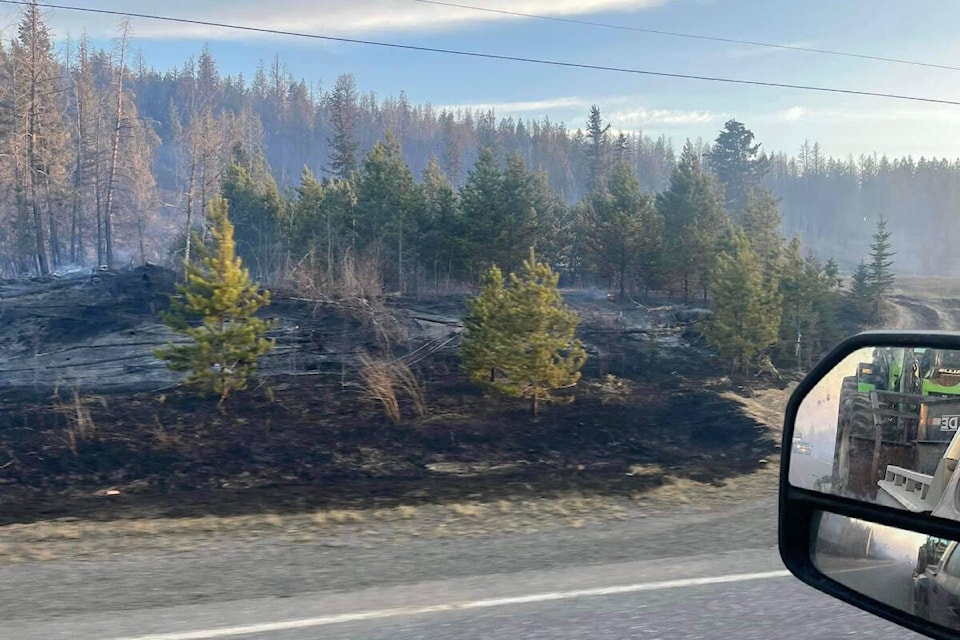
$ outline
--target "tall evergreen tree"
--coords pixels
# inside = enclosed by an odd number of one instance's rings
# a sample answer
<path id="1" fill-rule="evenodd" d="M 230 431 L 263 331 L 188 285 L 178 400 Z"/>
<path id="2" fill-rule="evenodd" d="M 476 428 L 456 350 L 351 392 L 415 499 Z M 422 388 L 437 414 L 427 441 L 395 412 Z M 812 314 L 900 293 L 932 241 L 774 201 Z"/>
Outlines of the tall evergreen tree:
<path id="1" fill-rule="evenodd" d="M 746 372 L 760 354 L 776 344 L 781 324 L 782 300 L 776 289 L 778 282 L 765 283 L 760 259 L 743 233 L 738 230 L 733 235 L 732 252 L 719 255 L 716 267 L 716 275 L 711 284 L 714 314 L 705 333 L 708 341 L 716 350 L 721 359 L 730 363 L 732 370 Z"/>
<path id="2" fill-rule="evenodd" d="M 587 141 L 586 154 L 588 169 L 588 184 L 586 185 L 588 193 L 600 193 L 604 191 L 609 159 L 609 137 L 610 123 L 603 124 L 599 105 L 593 105 L 590 110 L 586 131 Z"/>
<path id="3" fill-rule="evenodd" d="M 706 296 L 727 221 L 723 212 L 722 197 L 718 186 L 712 177 L 703 171 L 699 156 L 691 142 L 686 142 L 679 163 L 671 176 L 669 188 L 658 196 L 658 207 L 664 223 L 664 244 L 665 266 L 672 280 L 679 281 L 685 298 L 689 299 L 695 285 L 699 284 Z"/>
<path id="4" fill-rule="evenodd" d="M 421 253 L 427 272 L 433 281 L 434 290 L 439 291 L 442 273 L 448 282 L 453 278 L 465 275 L 463 267 L 466 249 L 463 225 L 456 193 L 435 158 L 431 159 L 423 174 L 421 189 L 424 204 L 420 224 L 420 232 Z"/>
<path id="5" fill-rule="evenodd" d="M 891 232 L 887 228 L 887 221 L 882 215 L 878 220 L 871 245 L 869 269 L 870 273 L 870 292 L 872 296 L 872 306 L 875 319 L 879 322 L 883 322 L 882 303 L 889 294 L 895 281 L 895 277 L 892 269 L 894 252 L 892 251 Z"/>
<path id="6" fill-rule="evenodd" d="M 422 201 L 411 170 L 404 161 L 399 143 L 389 131 L 385 140 L 376 144 L 366 157 L 357 179 L 357 222 L 356 231 L 359 238 L 376 245 L 382 245 L 386 253 L 391 259 L 384 267 L 388 280 L 396 286 L 398 291 L 406 291 L 408 272 L 418 259 L 418 238 L 416 225 L 422 209 Z"/>
<path id="7" fill-rule="evenodd" d="M 658 233 L 660 229 L 650 228 L 654 210 L 653 199 L 641 192 L 639 182 L 627 163 L 618 163 L 614 169 L 609 182 L 609 191 L 605 193 L 596 193 L 586 200 L 580 208 L 582 234 L 590 253 L 591 260 L 598 273 L 607 279 L 611 288 L 617 287 L 622 300 L 629 286 L 626 280 L 639 271 L 641 252 L 645 249 L 644 242 L 647 236 Z"/>
<path id="8" fill-rule="evenodd" d="M 764 277 L 768 280 L 775 277 L 782 252 L 783 238 L 780 232 L 781 218 L 778 208 L 777 200 L 768 189 L 756 188 L 748 191 L 743 220 L 743 229 L 755 252 L 759 255 L 764 273 Z"/>
<path id="9" fill-rule="evenodd" d="M 760 151 L 760 143 L 754 143 L 754 134 L 739 121 L 731 119 L 724 126 L 709 154 L 710 166 L 724 187 L 727 211 L 732 217 L 739 218 L 745 210 L 750 190 L 760 186 L 769 169 L 769 161 Z"/>
<path id="10" fill-rule="evenodd" d="M 330 164 L 332 172 L 341 179 L 347 179 L 358 167 L 357 151 L 359 147 L 357 136 L 358 117 L 357 92 L 355 80 L 352 75 L 345 74 L 338 77 L 329 100 L 329 106 L 333 135 L 328 140 L 331 149 L 330 154 Z"/>

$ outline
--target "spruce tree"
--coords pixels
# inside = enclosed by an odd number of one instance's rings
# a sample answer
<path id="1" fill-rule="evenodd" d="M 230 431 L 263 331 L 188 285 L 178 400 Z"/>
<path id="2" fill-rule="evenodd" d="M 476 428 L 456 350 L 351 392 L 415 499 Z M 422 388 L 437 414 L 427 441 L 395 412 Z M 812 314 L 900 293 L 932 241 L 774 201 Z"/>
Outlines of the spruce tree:
<path id="1" fill-rule="evenodd" d="M 677 167 L 671 175 L 669 188 L 658 196 L 658 208 L 664 224 L 664 255 L 668 274 L 682 286 L 685 299 L 689 299 L 694 283 L 699 283 L 705 298 L 717 256 L 720 250 L 720 242 L 728 221 L 723 211 L 722 194 L 714 178 L 703 171 L 699 156 L 691 142 L 687 140 Z"/>
<path id="2" fill-rule="evenodd" d="M 871 276 L 870 268 L 862 257 L 856 269 L 851 278 L 851 295 L 861 311 L 865 311 L 873 298 Z"/>
<path id="3" fill-rule="evenodd" d="M 754 142 L 754 134 L 741 123 L 735 120 L 730 120 L 725 125 L 723 131 L 719 134 L 709 155 L 710 166 L 724 187 L 727 212 L 737 220 L 746 208 L 748 195 L 751 190 L 760 186 L 763 178 L 769 170 L 770 164 L 769 159 L 760 152 L 760 144 Z"/>
<path id="4" fill-rule="evenodd" d="M 219 394 L 221 405 L 232 391 L 245 389 L 249 378 L 255 371 L 258 358 L 275 347 L 273 341 L 263 337 L 273 324 L 255 316 L 258 309 L 270 303 L 269 291 L 259 292 L 235 251 L 232 224 L 229 219 L 227 202 L 219 196 L 209 204 L 208 219 L 211 225 L 212 247 L 208 248 L 201 243 L 195 243 L 200 259 L 196 262 L 185 262 L 186 283 L 177 287 L 181 299 L 174 298 L 163 320 L 174 330 L 193 339 L 192 343 L 173 345 L 155 350 L 156 357 L 167 362 L 168 369 L 180 372 L 189 372 L 185 382 L 202 390 Z"/>
<path id="5" fill-rule="evenodd" d="M 891 233 L 887 228 L 887 221 L 882 215 L 878 220 L 871 247 L 869 268 L 870 278 L 870 292 L 872 299 L 873 314 L 877 322 L 882 322 L 882 303 L 893 287 L 895 277 L 892 271 L 893 262 L 892 257 L 896 253 L 892 252 Z"/>
<path id="6" fill-rule="evenodd" d="M 780 233 L 781 218 L 777 201 L 773 194 L 768 189 L 751 189 L 747 195 L 745 210 L 743 216 L 743 228 L 753 248 L 761 259 L 765 279 L 775 278 L 783 249 L 783 238 Z"/>
<path id="7" fill-rule="evenodd" d="M 558 276 L 548 265 L 538 262 L 532 248 L 520 274 L 511 274 L 505 287 L 501 273 L 495 265 L 487 274 L 481 294 L 471 302 L 469 314 L 464 320 L 465 331 L 462 354 L 463 365 L 473 381 L 502 395 L 530 399 L 532 417 L 538 416 L 541 402 L 561 400 L 551 394 L 553 390 L 575 386 L 580 377 L 580 370 L 586 359 L 586 352 L 575 334 L 580 317 L 565 305 L 558 290 Z"/>
<path id="8" fill-rule="evenodd" d="M 782 299 L 776 288 L 777 282 L 765 283 L 761 261 L 742 231 L 736 231 L 732 240 L 733 247 L 730 253 L 724 252 L 718 257 L 715 276 L 711 284 L 713 316 L 706 329 L 706 338 L 715 349 L 722 360 L 729 362 L 733 371 L 746 371 L 759 354 L 776 344 L 781 323 Z"/>

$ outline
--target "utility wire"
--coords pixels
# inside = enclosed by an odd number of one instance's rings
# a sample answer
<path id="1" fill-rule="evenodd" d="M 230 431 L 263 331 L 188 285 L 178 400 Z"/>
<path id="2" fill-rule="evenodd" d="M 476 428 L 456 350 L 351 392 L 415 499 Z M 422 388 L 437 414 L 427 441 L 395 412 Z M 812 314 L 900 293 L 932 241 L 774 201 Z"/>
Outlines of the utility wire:
<path id="1" fill-rule="evenodd" d="M 555 16 L 549 16 L 497 9 L 437 0 L 411 0 L 418 3 L 518 17 L 619 30 L 666 36 L 736 44 L 783 50 L 822 54 L 893 63 L 956 71 L 960 71 L 960 66 L 955 66 L 926 62 L 841 51 L 729 38 L 662 30 Z"/>
<path id="2" fill-rule="evenodd" d="M 85 7 L 79 7 L 50 3 L 33 2 L 29 0 L 0 0 L 0 4 L 28 6 L 114 16 L 138 18 L 275 35 L 372 46 L 402 50 L 426 52 L 476 58 L 588 70 L 612 72 L 646 76 L 706 81 L 718 83 L 779 88 L 838 94 L 875 97 L 916 102 L 960 106 L 960 101 L 944 99 L 832 87 L 719 77 L 656 71 L 536 58 L 394 43 L 239 25 L 178 17 Z"/>

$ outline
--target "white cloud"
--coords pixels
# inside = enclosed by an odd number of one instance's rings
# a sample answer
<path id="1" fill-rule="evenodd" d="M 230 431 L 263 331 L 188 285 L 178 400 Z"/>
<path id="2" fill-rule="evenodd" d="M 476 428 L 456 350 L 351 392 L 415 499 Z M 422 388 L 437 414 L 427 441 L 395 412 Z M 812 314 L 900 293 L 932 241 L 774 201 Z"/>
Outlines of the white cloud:
<path id="1" fill-rule="evenodd" d="M 782 111 L 777 114 L 778 119 L 788 122 L 796 122 L 803 118 L 806 114 L 806 110 L 800 106 L 795 106 Z"/>
<path id="2" fill-rule="evenodd" d="M 435 108 L 451 111 L 462 110 L 474 110 L 485 111 L 492 110 L 497 113 L 516 113 L 523 114 L 540 113 L 556 109 L 586 109 L 593 104 L 607 104 L 601 99 L 588 99 L 577 97 L 558 97 L 546 99 L 508 102 L 468 103 L 439 105 Z"/>
<path id="3" fill-rule="evenodd" d="M 597 104 L 601 106 L 603 119 L 618 129 L 626 131 L 634 130 L 644 127 L 675 127 L 694 126 L 724 121 L 725 114 L 706 111 L 645 108 L 641 107 L 623 108 L 627 105 L 635 105 L 643 99 L 635 96 L 614 96 L 587 98 L 576 96 L 559 97 L 525 101 L 483 102 L 439 105 L 435 108 L 455 111 L 459 109 L 492 110 L 498 115 L 506 116 L 511 114 L 532 117 L 553 111 L 582 113 L 583 118 L 567 119 L 567 125 L 574 125 L 580 119 L 585 120 L 587 111 L 591 105 Z M 603 108 L 622 106 L 620 110 Z"/>
<path id="4" fill-rule="evenodd" d="M 620 111 L 611 113 L 607 116 L 607 120 L 620 127 L 655 126 L 680 127 L 684 126 L 708 124 L 718 122 L 724 118 L 723 114 L 708 111 L 688 110 L 656 109 L 639 108 L 627 111 Z"/>
<path id="5" fill-rule="evenodd" d="M 895 122 L 938 122 L 944 124 L 960 124 L 960 109 L 931 105 L 927 106 L 919 105 L 915 107 L 900 107 L 849 109 L 813 109 L 797 106 L 771 113 L 761 115 L 755 119 L 759 121 L 777 123 L 802 121 L 811 123 L 826 124 L 886 123 Z"/>
<path id="6" fill-rule="evenodd" d="M 211 22 L 220 22 L 251 27 L 342 36 L 389 32 L 408 32 L 457 28 L 479 23 L 524 19 L 515 16 L 413 2 L 409 0 L 369 0 L 362 2 L 338 0 L 280 0 L 266 4 L 259 0 L 171 0 L 158 4 L 152 0 L 123 0 L 123 9 L 134 13 L 166 15 Z M 670 0 L 484 0 L 475 6 L 508 11 L 553 16 L 572 16 L 608 11 L 627 11 L 640 10 L 664 4 Z M 249 32 L 212 27 L 134 18 L 132 24 L 138 38 L 170 39 L 249 39 L 256 36 Z M 56 33 L 88 31 L 92 36 L 114 36 L 120 18 L 58 9 L 49 22 Z M 116 9 L 117 3 L 103 0 L 73 1 L 77 7 Z"/>

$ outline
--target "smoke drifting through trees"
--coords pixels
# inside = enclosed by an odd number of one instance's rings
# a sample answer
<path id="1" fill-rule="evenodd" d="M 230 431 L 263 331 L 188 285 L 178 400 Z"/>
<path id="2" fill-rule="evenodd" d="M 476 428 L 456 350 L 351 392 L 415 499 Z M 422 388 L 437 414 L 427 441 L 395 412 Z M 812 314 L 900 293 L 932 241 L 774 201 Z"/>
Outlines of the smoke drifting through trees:
<path id="1" fill-rule="evenodd" d="M 841 270 L 852 271 L 867 252 L 876 219 L 883 215 L 898 239 L 900 270 L 930 273 L 960 273 L 951 245 L 951 217 L 960 199 L 960 161 L 874 158 L 826 158 L 816 145 L 805 144 L 798 156 L 765 153 L 742 123 L 729 123 L 719 146 L 707 154 L 704 142 L 690 144 L 705 185 L 689 197 L 704 200 L 694 246 L 673 247 L 681 229 L 692 232 L 690 212 L 651 214 L 649 194 L 667 192 L 661 200 L 668 207 L 677 157 L 670 139 L 614 130 L 596 105 L 577 129 L 545 119 L 519 121 L 482 110 L 445 110 L 399 97 L 380 99 L 343 74 L 327 88 L 292 78 L 278 57 L 257 67 L 251 78 L 221 75 L 208 48 L 168 72 L 152 69 L 135 53 L 136 43 L 121 29 L 114 52 L 92 50 L 86 39 L 64 45 L 58 59 L 38 9 L 26 7 L 15 39 L 0 52 L 0 187 L 7 196 L 0 205 L 0 245 L 3 273 L 46 272 L 70 263 L 122 265 L 130 261 L 181 259 L 191 254 L 189 227 L 204 232 L 204 205 L 230 181 L 261 200 L 245 214 L 235 206 L 239 249 L 258 278 L 274 277 L 310 254 L 330 272 L 346 252 L 374 254 L 392 267 L 386 285 L 408 291 L 477 277 L 494 260 L 506 268 L 517 264 L 532 241 L 568 282 L 600 284 L 635 293 L 655 288 L 703 295 L 712 259 L 701 250 L 718 242 L 711 229 L 718 201 L 739 224 L 750 188 L 767 186 L 779 201 L 783 233 L 802 237 L 803 251 L 836 258 Z M 629 222 L 626 235 L 644 239 L 644 248 L 611 247 L 597 237 L 618 221 Z M 389 189 L 394 174 L 406 204 L 376 202 L 375 188 Z M 687 158 L 684 179 L 699 181 Z M 590 235 L 581 238 L 579 225 L 595 223 Z M 917 219 L 929 221 L 930 232 L 917 232 Z M 245 169 L 246 178 L 229 169 L 235 164 Z M 639 186 L 624 182 L 632 173 Z"/>

